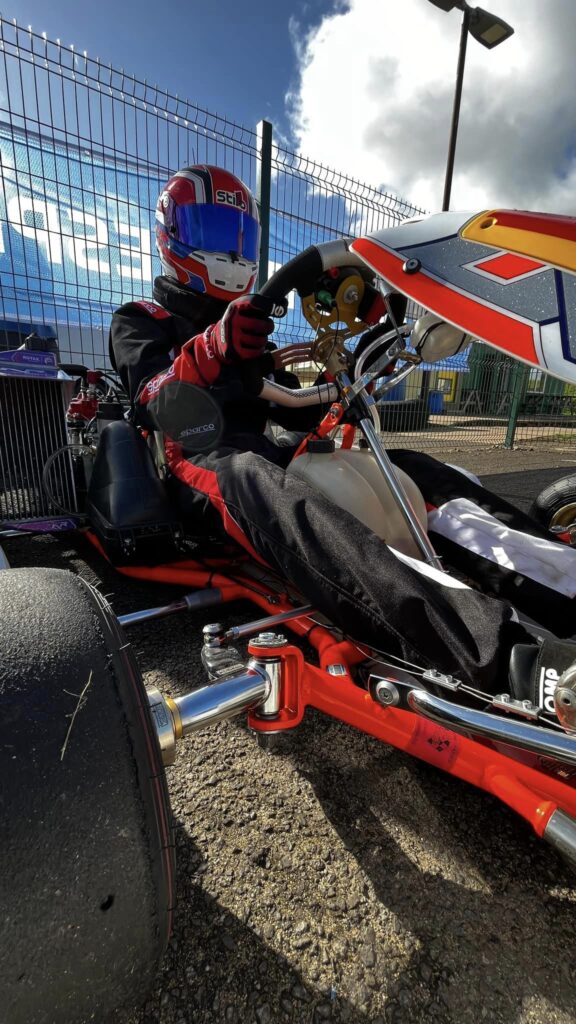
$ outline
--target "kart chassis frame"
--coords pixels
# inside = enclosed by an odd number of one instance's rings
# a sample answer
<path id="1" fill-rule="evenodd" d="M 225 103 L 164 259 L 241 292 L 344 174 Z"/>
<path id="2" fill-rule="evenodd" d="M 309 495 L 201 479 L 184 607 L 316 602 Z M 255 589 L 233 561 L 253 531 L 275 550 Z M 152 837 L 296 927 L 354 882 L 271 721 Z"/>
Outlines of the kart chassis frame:
<path id="1" fill-rule="evenodd" d="M 223 566 L 207 567 L 191 560 L 154 567 L 123 566 L 117 570 L 130 577 L 195 586 L 195 591 L 172 603 L 118 617 L 125 630 L 136 623 L 236 600 L 249 600 L 268 614 L 247 624 L 226 630 L 217 622 L 205 627 L 202 659 L 210 679 L 209 685 L 174 700 L 155 691 L 149 693 L 151 709 L 166 765 L 173 762 L 175 745 L 182 737 L 210 723 L 247 712 L 249 728 L 266 742 L 266 737 L 297 728 L 311 707 L 493 794 L 516 812 L 576 867 L 576 742 L 572 736 L 539 727 L 515 716 L 522 711 L 504 698 L 501 716 L 475 710 L 429 692 L 416 677 L 392 665 L 376 663 L 365 687 L 357 682 L 353 669 L 371 658 L 361 646 L 334 633 L 328 624 L 319 623 L 310 605 L 295 605 L 293 596 L 255 583 L 248 572 L 228 577 Z M 451 696 L 459 681 L 432 670 L 423 678 Z M 315 651 L 317 665 L 276 629 L 285 626 Z M 247 656 L 241 656 L 233 644 L 248 638 Z M 99 548 L 98 539 L 89 534 L 92 543 Z M 507 702 L 514 715 L 504 713 Z"/>

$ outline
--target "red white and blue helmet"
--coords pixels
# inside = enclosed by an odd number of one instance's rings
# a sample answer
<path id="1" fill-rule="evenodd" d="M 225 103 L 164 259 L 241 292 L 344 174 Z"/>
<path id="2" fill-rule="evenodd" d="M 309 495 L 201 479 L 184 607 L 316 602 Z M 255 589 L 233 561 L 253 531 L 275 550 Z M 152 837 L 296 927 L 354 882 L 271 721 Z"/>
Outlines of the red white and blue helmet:
<path id="1" fill-rule="evenodd" d="M 258 268 L 260 229 L 256 202 L 246 185 L 232 173 L 214 166 L 199 165 L 182 168 L 168 182 L 159 197 L 156 210 L 156 242 L 164 274 L 194 290 L 228 302 L 253 288 Z"/>

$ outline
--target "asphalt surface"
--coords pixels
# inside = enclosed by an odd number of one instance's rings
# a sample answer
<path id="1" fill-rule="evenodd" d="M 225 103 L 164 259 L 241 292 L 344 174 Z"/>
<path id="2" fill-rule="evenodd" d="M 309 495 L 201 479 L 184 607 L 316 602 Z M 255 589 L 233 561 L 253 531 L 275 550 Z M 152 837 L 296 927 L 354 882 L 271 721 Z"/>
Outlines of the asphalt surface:
<path id="1" fill-rule="evenodd" d="M 334 1022 L 411 1024 L 430 1021 L 460 1024 L 576 1024 L 576 967 L 571 955 L 576 917 L 576 878 L 519 818 L 492 797 L 341 724 L 312 712 L 275 754 L 262 751 L 241 721 L 220 724 L 184 741 L 169 780 L 177 837 L 179 900 L 174 934 L 154 990 L 138 1013 L 118 1013 L 118 1024 L 261 1024 Z M 52 565 L 71 569 L 98 584 L 118 614 L 167 601 L 181 592 L 176 588 L 126 581 L 68 538 L 36 537 L 5 542 L 11 565 Z M 205 682 L 198 658 L 201 629 L 210 612 L 140 625 L 130 632 L 146 680 L 175 696 Z M 474 454 L 451 453 L 447 460 L 476 470 L 489 487 L 526 509 L 541 488 L 576 468 L 576 453 L 494 452 Z M 232 624 L 259 617 L 249 604 L 227 605 L 225 623 Z"/>

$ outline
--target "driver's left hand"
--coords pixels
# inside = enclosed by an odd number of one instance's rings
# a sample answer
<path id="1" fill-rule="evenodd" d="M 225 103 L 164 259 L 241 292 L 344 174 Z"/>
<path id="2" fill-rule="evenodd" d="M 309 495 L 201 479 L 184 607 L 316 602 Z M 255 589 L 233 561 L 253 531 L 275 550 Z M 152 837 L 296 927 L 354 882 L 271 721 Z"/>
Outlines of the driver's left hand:
<path id="1" fill-rule="evenodd" d="M 301 343 L 274 350 L 272 354 L 275 369 L 281 369 L 287 366 L 310 361 L 312 357 L 312 343 Z"/>

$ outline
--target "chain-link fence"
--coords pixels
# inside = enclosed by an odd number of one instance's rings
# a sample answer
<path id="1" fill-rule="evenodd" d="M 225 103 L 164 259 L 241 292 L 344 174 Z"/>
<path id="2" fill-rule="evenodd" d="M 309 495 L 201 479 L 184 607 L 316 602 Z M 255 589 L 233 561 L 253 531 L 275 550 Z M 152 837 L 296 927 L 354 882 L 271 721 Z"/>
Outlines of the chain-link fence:
<path id="1" fill-rule="evenodd" d="M 392 447 L 412 447 L 431 450 L 471 450 L 498 446 L 507 447 L 572 448 L 576 446 L 576 390 L 538 371 L 530 369 L 482 344 L 474 343 L 467 356 L 465 368 L 456 369 L 448 362 L 438 364 L 429 372 L 415 371 L 400 392 L 392 391 L 389 400 L 381 405 L 381 421 L 386 445 Z"/>
<path id="2" fill-rule="evenodd" d="M 125 301 L 150 295 L 151 281 L 160 270 L 154 247 L 154 208 L 161 186 L 175 169 L 195 162 L 221 165 L 240 176 L 259 197 L 264 231 L 260 280 L 308 245 L 393 225 L 422 211 L 405 202 L 276 145 L 267 121 L 252 131 L 74 49 L 0 19 L 0 348 L 14 348 L 31 332 L 57 337 L 63 358 L 89 365 L 106 366 L 108 325 L 113 309 Z M 576 441 L 576 400 L 569 387 L 522 368 L 487 347 L 475 344 L 465 356 L 413 372 L 402 391 L 394 390 L 382 404 L 382 425 L 388 443 L 442 449 L 507 444 L 574 445 Z M 278 340 L 305 338 L 308 328 L 295 304 L 278 330 Z"/>
<path id="3" fill-rule="evenodd" d="M 150 294 L 151 280 L 160 270 L 153 243 L 155 201 L 163 184 L 176 168 L 200 161 L 224 165 L 255 187 L 257 152 L 257 133 L 243 128 L 85 55 L 0 19 L 0 148 L 2 184 L 0 199 L 0 297 L 5 346 L 30 326 L 57 333 L 62 354 L 76 362 L 103 364 L 107 358 L 107 330 L 112 310 L 125 301 Z"/>

